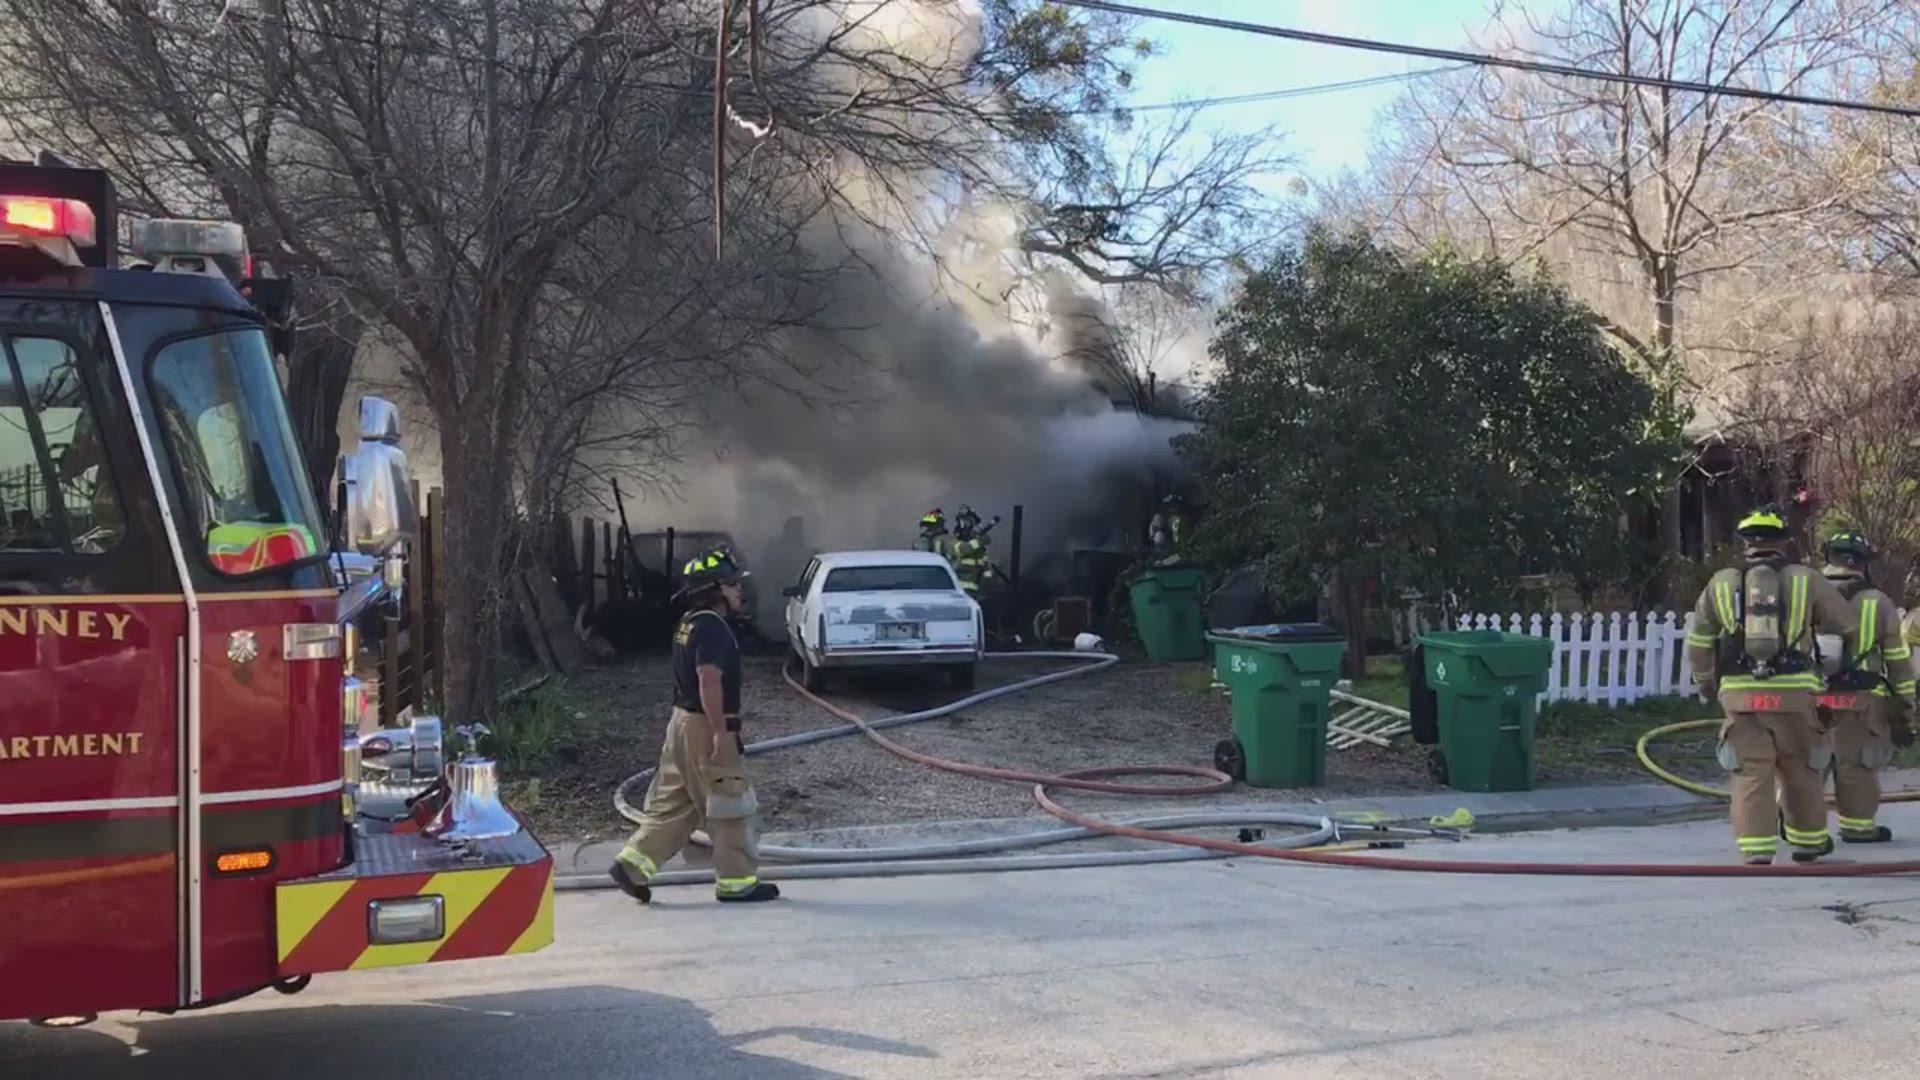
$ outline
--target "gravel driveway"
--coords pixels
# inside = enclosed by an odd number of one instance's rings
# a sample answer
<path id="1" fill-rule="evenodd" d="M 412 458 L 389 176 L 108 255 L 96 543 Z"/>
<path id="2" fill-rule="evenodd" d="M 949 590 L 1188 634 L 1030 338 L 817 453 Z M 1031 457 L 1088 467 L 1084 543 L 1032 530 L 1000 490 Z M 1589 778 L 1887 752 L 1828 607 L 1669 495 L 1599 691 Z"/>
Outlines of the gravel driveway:
<path id="1" fill-rule="evenodd" d="M 1135 763 L 1211 766 L 1214 745 L 1228 730 L 1228 705 L 1223 697 L 1196 692 L 1205 665 L 1126 661 L 1104 672 L 988 702 L 955 716 L 894 729 L 889 738 L 924 752 L 972 763 L 1053 772 Z M 919 820 L 1017 816 L 1035 813 L 1030 785 L 974 779 L 907 762 L 858 736 L 756 756 L 752 764 L 763 805 L 763 827 L 769 832 Z M 611 789 L 623 778 L 654 763 L 669 708 L 669 680 L 665 658 L 649 657 L 573 677 L 566 689 L 580 716 L 567 759 L 541 780 L 540 797 L 529 813 L 549 841 L 615 836 L 625 829 L 610 806 Z M 1364 748 L 1329 754 L 1326 786 L 1302 790 L 1237 789 L 1226 795 L 1180 800 L 1198 810 L 1211 802 L 1299 802 L 1317 798 L 1433 790 L 1417 754 Z M 780 659 L 756 656 L 747 662 L 743 700 L 747 741 L 838 725 L 841 721 L 794 694 L 780 678 Z M 831 699 L 871 719 L 931 707 L 954 697 L 942 677 L 928 673 L 894 672 L 837 681 Z M 1064 661 L 996 659 L 981 666 L 981 690 L 1072 665 Z M 1122 813 L 1140 804 L 1124 797 L 1068 793 L 1076 806 Z"/>

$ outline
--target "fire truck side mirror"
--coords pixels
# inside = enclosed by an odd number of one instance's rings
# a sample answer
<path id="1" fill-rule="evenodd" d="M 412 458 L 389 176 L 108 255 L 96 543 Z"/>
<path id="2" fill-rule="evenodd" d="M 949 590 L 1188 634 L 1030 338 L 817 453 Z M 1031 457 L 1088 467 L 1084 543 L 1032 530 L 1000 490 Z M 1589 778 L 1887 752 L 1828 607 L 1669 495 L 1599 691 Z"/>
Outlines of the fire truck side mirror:
<path id="1" fill-rule="evenodd" d="M 294 279 L 290 277 L 270 277 L 256 276 L 243 279 L 240 284 L 242 293 L 263 316 L 271 344 L 276 354 L 291 357 L 294 344 Z"/>

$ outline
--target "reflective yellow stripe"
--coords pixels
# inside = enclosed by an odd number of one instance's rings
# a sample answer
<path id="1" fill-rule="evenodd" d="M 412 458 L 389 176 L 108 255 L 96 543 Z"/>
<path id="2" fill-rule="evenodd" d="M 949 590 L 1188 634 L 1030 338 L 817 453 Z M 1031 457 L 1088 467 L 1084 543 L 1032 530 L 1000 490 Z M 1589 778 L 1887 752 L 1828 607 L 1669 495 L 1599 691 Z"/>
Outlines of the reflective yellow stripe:
<path id="1" fill-rule="evenodd" d="M 1894 684 L 1893 691 L 1898 694 L 1905 697 L 1913 698 L 1916 688 L 1916 680 L 1905 680 Z"/>
<path id="2" fill-rule="evenodd" d="M 1690 647 L 1705 648 L 1712 648 L 1717 639 L 1712 636 L 1689 633 L 1687 643 Z"/>
<path id="3" fill-rule="evenodd" d="M 1883 649 L 1882 656 L 1886 661 L 1901 661 L 1911 659 L 1912 649 L 1904 644 L 1893 648 Z"/>
<path id="4" fill-rule="evenodd" d="M 1877 642 L 1877 623 L 1878 601 L 1876 597 L 1863 598 L 1860 619 L 1857 656 L 1861 658 L 1868 657 Z"/>
<path id="5" fill-rule="evenodd" d="M 651 878 L 657 873 L 657 867 L 653 860 L 631 847 L 623 847 L 616 857 L 616 861 L 623 863 L 638 871 L 646 878 Z"/>
<path id="6" fill-rule="evenodd" d="M 1724 631 L 1730 635 L 1737 633 L 1738 629 L 1735 617 L 1731 583 L 1724 579 L 1714 581 L 1714 599 Z"/>
<path id="7" fill-rule="evenodd" d="M 1737 843 L 1740 850 L 1746 853 L 1771 853 L 1777 851 L 1777 839 L 1772 835 L 1761 837 L 1737 837 Z"/>
<path id="8" fill-rule="evenodd" d="M 1842 816 L 1838 818 L 1838 823 L 1841 829 L 1852 831 L 1866 831 L 1875 830 L 1877 823 L 1873 818 L 1861 819 Z"/>
<path id="9" fill-rule="evenodd" d="M 1795 574 L 1792 578 L 1789 616 L 1785 639 L 1782 643 L 1782 649 L 1790 650 L 1799 639 L 1806 628 L 1807 601 L 1810 578 L 1805 574 Z"/>
<path id="10" fill-rule="evenodd" d="M 1788 826 L 1785 831 L 1788 842 L 1797 847 L 1821 847 L 1830 840 L 1829 834 L 1824 830 L 1816 831 L 1801 831 Z"/>
<path id="11" fill-rule="evenodd" d="M 756 875 L 738 878 L 716 878 L 716 885 L 721 892 L 740 893 L 751 889 L 759 883 Z"/>
<path id="12" fill-rule="evenodd" d="M 1826 689 L 1824 681 L 1819 675 L 1810 672 L 1764 678 L 1748 676 L 1731 676 L 1721 681 L 1721 688 L 1728 690 L 1802 690 L 1821 691 Z"/>

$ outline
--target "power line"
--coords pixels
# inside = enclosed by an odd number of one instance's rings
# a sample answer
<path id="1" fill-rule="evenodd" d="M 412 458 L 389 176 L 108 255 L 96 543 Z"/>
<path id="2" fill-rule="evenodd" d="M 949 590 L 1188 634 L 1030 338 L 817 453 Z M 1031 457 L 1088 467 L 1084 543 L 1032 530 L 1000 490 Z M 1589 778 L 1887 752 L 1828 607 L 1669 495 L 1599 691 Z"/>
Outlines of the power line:
<path id="1" fill-rule="evenodd" d="M 1238 95 L 1204 98 L 1187 101 L 1172 101 L 1133 106 L 1115 106 L 1110 109 L 1095 109 L 1075 110 L 1075 114 L 1087 115 L 1114 112 L 1136 113 L 1178 110 L 1188 108 L 1202 108 L 1286 99 L 1390 84 L 1462 70 L 1473 65 L 1455 64 L 1398 73 L 1336 82 L 1275 89 Z"/>
<path id="2" fill-rule="evenodd" d="M 1065 115 L 1103 115 L 1115 112 L 1140 113 L 1232 105 L 1298 97 L 1372 87 L 1448 73 L 1473 66 L 1467 62 L 1336 82 L 1274 89 L 1247 94 L 1096 109 L 1065 110 Z M 386 42 L 333 29 L 288 21 L 282 24 L 288 31 L 375 49 L 398 49 L 404 53 L 478 63 L 484 58 L 450 49 L 434 49 L 415 43 Z M 688 97 L 711 98 L 712 90 L 706 86 L 674 84 L 660 81 L 629 79 L 572 72 L 557 74 L 557 78 L 626 89 L 656 90 Z M 555 73 L 524 63 L 499 58 L 493 62 L 504 69 L 532 76 L 547 76 Z"/>
<path id="3" fill-rule="evenodd" d="M 1472 65 L 1497 67 L 1612 83 L 1793 104 L 1920 118 L 1920 108 L 1756 89 L 1725 84 L 1714 84 L 1584 68 L 1562 63 L 1528 60 L 1338 35 L 1135 6 L 1101 0 L 1051 0 L 1056 4 L 1148 19 L 1155 19 L 1336 47 L 1450 61 Z"/>

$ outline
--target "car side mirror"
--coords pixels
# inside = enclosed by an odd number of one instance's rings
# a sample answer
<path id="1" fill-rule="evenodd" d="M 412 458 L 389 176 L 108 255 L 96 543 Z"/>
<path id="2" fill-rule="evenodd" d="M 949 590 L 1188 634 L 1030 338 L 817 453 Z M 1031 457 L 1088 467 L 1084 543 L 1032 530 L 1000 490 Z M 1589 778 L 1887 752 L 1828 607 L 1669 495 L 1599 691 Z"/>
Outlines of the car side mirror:
<path id="1" fill-rule="evenodd" d="M 783 596 L 790 598 L 800 598 L 803 594 L 803 589 L 797 584 L 784 587 L 782 591 Z"/>

